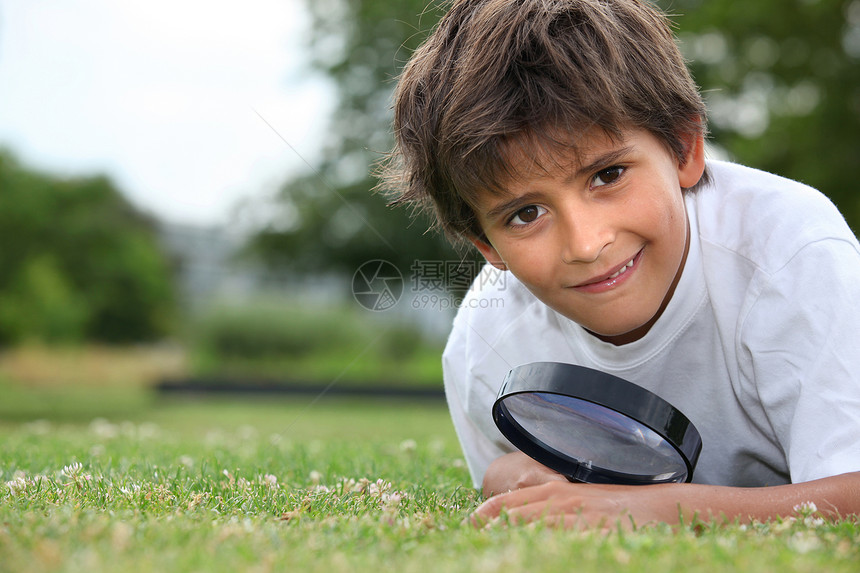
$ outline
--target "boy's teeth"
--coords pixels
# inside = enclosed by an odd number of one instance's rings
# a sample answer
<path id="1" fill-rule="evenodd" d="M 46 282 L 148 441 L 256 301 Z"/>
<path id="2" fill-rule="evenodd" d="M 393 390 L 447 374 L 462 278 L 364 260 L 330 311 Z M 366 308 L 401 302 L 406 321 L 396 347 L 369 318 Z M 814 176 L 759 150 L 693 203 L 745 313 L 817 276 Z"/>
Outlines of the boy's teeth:
<path id="1" fill-rule="evenodd" d="M 609 280 L 613 279 L 617 277 L 621 274 L 625 272 L 628 268 L 632 267 L 634 261 L 631 259 L 628 263 L 617 272 L 610 276 L 609 276 L 607 280 Z"/>

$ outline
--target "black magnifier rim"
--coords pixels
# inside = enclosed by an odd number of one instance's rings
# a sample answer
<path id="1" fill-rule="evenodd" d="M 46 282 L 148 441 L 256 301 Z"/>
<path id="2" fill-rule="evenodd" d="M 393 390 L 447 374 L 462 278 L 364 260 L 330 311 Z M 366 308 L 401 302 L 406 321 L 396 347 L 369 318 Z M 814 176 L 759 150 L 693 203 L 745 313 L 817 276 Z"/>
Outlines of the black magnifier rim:
<path id="1" fill-rule="evenodd" d="M 573 482 L 642 485 L 676 481 L 658 476 L 624 473 L 590 465 L 553 448 L 524 429 L 510 414 L 504 400 L 510 396 L 526 393 L 549 393 L 591 402 L 628 417 L 657 433 L 679 453 L 687 468 L 686 482 L 690 482 L 702 447 L 702 441 L 698 430 L 683 413 L 655 394 L 628 381 L 610 374 L 582 366 L 552 362 L 537 362 L 516 367 L 508 373 L 493 404 L 492 413 L 496 425 L 509 441 L 532 458 L 568 477 Z"/>

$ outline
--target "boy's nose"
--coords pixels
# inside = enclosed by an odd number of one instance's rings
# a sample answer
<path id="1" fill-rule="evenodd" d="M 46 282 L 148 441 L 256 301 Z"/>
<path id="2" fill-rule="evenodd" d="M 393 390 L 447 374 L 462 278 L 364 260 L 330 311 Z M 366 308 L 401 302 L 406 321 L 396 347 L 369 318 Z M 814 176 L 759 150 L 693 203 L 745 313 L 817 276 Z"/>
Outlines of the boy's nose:
<path id="1" fill-rule="evenodd" d="M 579 218 L 575 221 L 571 221 L 565 224 L 562 235 L 562 260 L 567 264 L 580 263 L 591 263 L 597 260 L 605 248 L 613 242 L 613 234 L 608 225 L 598 219 Z"/>

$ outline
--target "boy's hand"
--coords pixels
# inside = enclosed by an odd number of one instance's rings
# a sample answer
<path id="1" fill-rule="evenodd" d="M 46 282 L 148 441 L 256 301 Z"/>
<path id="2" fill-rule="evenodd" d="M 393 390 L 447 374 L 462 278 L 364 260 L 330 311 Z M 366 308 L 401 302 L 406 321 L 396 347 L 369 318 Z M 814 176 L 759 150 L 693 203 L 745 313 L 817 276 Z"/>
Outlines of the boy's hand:
<path id="1" fill-rule="evenodd" d="M 573 483 L 563 480 L 525 488 L 493 497 L 484 502 L 471 516 L 472 523 L 478 526 L 491 523 L 504 513 L 511 523 L 523 523 L 539 520 L 544 523 L 572 528 L 598 528 L 610 530 L 620 526 L 627 530 L 659 522 L 674 524 L 679 522 L 678 489 L 686 486 L 677 484 L 670 484 L 647 486 L 628 486 Z"/>
<path id="2" fill-rule="evenodd" d="M 484 497 L 490 497 L 496 494 L 551 482 L 559 482 L 570 483 L 563 475 L 541 464 L 524 453 L 517 451 L 500 457 L 492 462 L 486 472 L 482 483 Z"/>
<path id="3" fill-rule="evenodd" d="M 542 520 L 548 524 L 568 527 L 613 529 L 619 526 L 627 530 L 657 523 L 677 524 L 682 520 L 689 523 L 694 519 L 748 522 L 752 519 L 763 520 L 794 515 L 804 505 L 815 505 L 819 516 L 836 520 L 849 515 L 860 515 L 860 472 L 853 472 L 806 482 L 757 488 L 718 486 L 699 484 L 663 484 L 639 486 L 606 485 L 571 483 L 564 479 L 513 491 L 490 498 L 477 508 L 470 518 L 474 525 L 490 524 L 504 514 L 512 524 Z"/>

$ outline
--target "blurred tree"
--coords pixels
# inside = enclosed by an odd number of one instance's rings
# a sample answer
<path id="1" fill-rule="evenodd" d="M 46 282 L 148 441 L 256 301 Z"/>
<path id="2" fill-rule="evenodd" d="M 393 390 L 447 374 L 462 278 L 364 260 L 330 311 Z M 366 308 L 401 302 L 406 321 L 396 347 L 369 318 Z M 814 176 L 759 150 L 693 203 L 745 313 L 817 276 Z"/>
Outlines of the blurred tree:
<path id="1" fill-rule="evenodd" d="M 280 189 L 277 208 L 280 216 L 255 236 L 249 249 L 272 268 L 314 272 L 333 272 L 350 277 L 364 261 L 383 259 L 394 263 L 405 276 L 415 261 L 456 261 L 464 258 L 476 260 L 472 252 L 454 249 L 441 234 L 428 231 L 430 220 L 412 220 L 407 209 L 388 209 L 385 198 L 370 192 L 376 182 L 372 175 L 373 167 L 391 147 L 390 118 L 391 95 L 401 67 L 442 13 L 438 10 L 426 11 L 426 0 L 403 0 L 396 2 L 353 0 L 315 0 L 306 4 L 314 20 L 309 52 L 313 58 L 312 65 L 334 80 L 339 103 L 327 129 L 327 139 L 321 160 L 312 171 L 289 181 Z"/>
<path id="2" fill-rule="evenodd" d="M 62 273 L 55 259 L 47 254 L 23 262 L 22 266 L 4 290 L 0 292 L 0 335 L 4 342 L 30 340 L 40 340 L 45 342 L 76 341 L 83 337 L 87 318 L 87 311 L 81 296 L 76 293 Z"/>
<path id="3" fill-rule="evenodd" d="M 105 177 L 58 179 L 24 168 L 10 154 L 0 152 L 0 343 L 14 343 L 34 339 L 50 342 L 67 342 L 85 339 L 113 343 L 135 342 L 159 338 L 168 332 L 173 310 L 174 293 L 169 266 L 156 241 L 154 223 L 132 207 Z"/>
<path id="4" fill-rule="evenodd" d="M 860 57 L 860 0 L 758 0 L 740 5 L 733 0 L 659 0 L 659 4 L 671 14 L 696 79 L 703 89 L 711 115 L 712 141 L 734 160 L 809 183 L 827 193 L 840 207 L 856 231 L 860 225 L 860 196 L 854 190 L 860 164 L 860 76 L 857 65 Z M 257 235 L 252 247 L 269 264 L 307 270 L 335 269 L 350 272 L 367 259 L 385 258 L 406 269 L 413 259 L 439 259 L 456 257 L 438 234 L 424 235 L 427 222 L 409 222 L 408 213 L 386 209 L 384 199 L 369 192 L 375 183 L 369 168 L 390 148 L 391 94 L 401 66 L 444 11 L 445 4 L 427 6 L 427 0 L 315 0 L 306 3 L 314 18 L 310 45 L 315 65 L 333 79 L 339 99 L 324 153 L 315 171 L 285 184 L 279 198 L 281 217 Z"/>
<path id="5" fill-rule="evenodd" d="M 860 170 L 860 0 L 758 0 L 743 5 L 727 0 L 666 0 L 660 3 L 675 13 L 683 49 L 698 83 L 702 86 L 708 104 L 713 141 L 737 161 L 804 182 L 825 192 L 840 208 L 856 233 L 860 228 L 860 194 L 857 187 Z"/>

